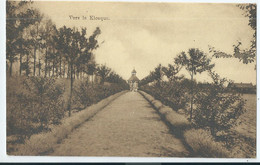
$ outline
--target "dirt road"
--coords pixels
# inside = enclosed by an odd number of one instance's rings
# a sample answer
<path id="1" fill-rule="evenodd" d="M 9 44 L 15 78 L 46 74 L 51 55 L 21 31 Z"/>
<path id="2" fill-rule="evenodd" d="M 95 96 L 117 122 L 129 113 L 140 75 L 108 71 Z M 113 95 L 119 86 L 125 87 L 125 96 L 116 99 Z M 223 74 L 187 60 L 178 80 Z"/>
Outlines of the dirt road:
<path id="1" fill-rule="evenodd" d="M 115 100 L 107 106 L 90 120 L 86 122 L 76 129 L 54 149 L 54 151 L 51 155 L 82 156 L 119 156 L 152 157 L 183 157 L 188 155 L 188 151 L 184 147 L 180 140 L 174 137 L 169 131 L 168 127 L 161 120 L 158 114 L 140 94 L 136 92 L 128 92 Z"/>

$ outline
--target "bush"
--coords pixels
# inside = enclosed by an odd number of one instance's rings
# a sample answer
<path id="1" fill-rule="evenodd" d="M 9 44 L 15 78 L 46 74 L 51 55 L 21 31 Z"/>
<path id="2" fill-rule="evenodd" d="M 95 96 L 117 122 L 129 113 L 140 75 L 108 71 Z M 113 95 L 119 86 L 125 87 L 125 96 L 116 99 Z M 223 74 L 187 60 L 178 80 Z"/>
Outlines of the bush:
<path id="1" fill-rule="evenodd" d="M 95 115 L 98 111 L 115 99 L 124 93 L 125 92 L 120 92 L 103 100 L 97 104 L 95 104 L 80 112 L 68 118 L 66 118 L 62 119 L 62 123 L 59 125 L 54 126 L 51 131 L 47 132 L 42 132 L 38 134 L 33 135 L 28 139 L 26 139 L 25 144 L 16 152 L 12 154 L 17 155 L 43 155 L 53 150 L 53 147 L 68 135 L 74 129 L 84 122 L 88 119 Z"/>
<path id="2" fill-rule="evenodd" d="M 227 93 L 224 84 L 228 81 L 225 79 L 220 79 L 219 75 L 212 72 L 210 72 L 212 78 L 214 82 L 210 88 L 206 88 L 198 93 L 197 94 L 195 100 L 196 107 L 194 110 L 194 119 L 193 124 L 198 128 L 209 128 L 212 136 L 215 138 L 226 132 L 236 124 L 236 121 L 239 117 L 244 111 L 244 107 L 245 101 L 238 94 L 234 93 Z"/>
<path id="3" fill-rule="evenodd" d="M 208 131 L 200 129 L 193 129 L 189 130 L 184 133 L 184 137 L 187 143 L 192 149 L 194 152 L 195 156 L 205 157 L 210 158 L 227 158 L 232 157 L 232 154 L 224 147 L 222 143 L 218 142 L 215 142 L 214 139 Z"/>
<path id="4" fill-rule="evenodd" d="M 164 106 L 160 108 L 159 111 L 162 115 L 167 115 L 165 114 L 169 113 L 173 111 L 172 108 L 171 108 L 167 106 Z"/>
<path id="5" fill-rule="evenodd" d="M 97 102 L 96 93 L 94 90 L 93 86 L 88 84 L 87 82 L 81 82 L 78 87 L 75 87 L 75 92 L 74 90 L 75 96 L 75 100 L 76 101 L 80 103 L 78 104 L 83 105 L 83 109 L 87 107 L 88 106 L 89 106 L 94 103 Z M 73 105 L 75 106 L 75 102 L 74 103 Z"/>
<path id="6" fill-rule="evenodd" d="M 174 134 L 180 138 L 184 137 L 183 136 L 183 131 L 190 128 L 190 123 L 186 118 L 185 116 L 178 113 L 171 108 L 162 104 L 160 101 L 154 99 L 153 97 L 146 93 L 142 91 L 139 92 L 157 109 L 162 116 L 162 117 L 169 125 L 169 126 L 173 128 L 174 132 Z"/>
<path id="7" fill-rule="evenodd" d="M 172 110 L 172 111 L 165 114 L 165 117 L 167 121 L 171 123 L 171 125 L 173 125 L 175 127 L 183 128 L 183 129 L 188 127 L 190 124 L 186 117 Z"/>
<path id="8" fill-rule="evenodd" d="M 64 102 L 62 96 L 64 89 L 61 84 L 55 84 L 55 78 L 29 77 L 21 77 L 19 78 L 9 78 L 7 81 L 7 131 L 8 135 L 16 134 L 21 136 L 22 139 L 29 137 L 33 134 L 48 129 L 49 124 L 58 124 L 63 116 L 65 112 L 64 111 Z M 16 82 L 16 85 L 13 84 Z"/>
<path id="9" fill-rule="evenodd" d="M 146 92 L 151 95 L 156 99 L 161 101 L 164 105 L 168 105 L 169 106 L 176 111 L 177 111 L 180 109 L 187 109 L 189 98 L 189 80 L 180 78 L 178 79 L 167 82 L 161 82 L 161 85 L 159 86 L 155 84 L 150 86 L 148 85 L 142 86 L 140 89 Z"/>
<path id="10" fill-rule="evenodd" d="M 119 84 L 112 83 L 98 84 L 90 84 L 86 81 L 82 81 L 80 82 L 79 82 L 78 86 L 75 87 L 74 92 L 75 94 L 73 99 L 74 101 L 72 107 L 80 110 L 84 109 L 88 106 L 93 105 L 91 104 L 96 103 L 99 101 L 112 95 L 121 91 L 125 90 L 125 88 Z M 79 108 L 82 107 L 84 108 Z"/>

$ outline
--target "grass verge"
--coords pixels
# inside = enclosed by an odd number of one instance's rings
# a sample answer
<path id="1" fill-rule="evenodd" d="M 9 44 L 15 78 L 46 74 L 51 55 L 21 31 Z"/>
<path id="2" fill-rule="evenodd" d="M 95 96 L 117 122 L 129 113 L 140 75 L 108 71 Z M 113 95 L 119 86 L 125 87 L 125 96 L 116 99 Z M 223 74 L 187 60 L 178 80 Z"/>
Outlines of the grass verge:
<path id="1" fill-rule="evenodd" d="M 178 113 L 168 106 L 163 105 L 161 102 L 155 99 L 150 95 L 142 91 L 138 92 L 154 107 L 165 122 L 172 130 L 172 131 L 176 137 L 180 138 L 180 139 L 186 147 L 191 153 L 189 154 L 193 157 L 219 158 L 245 157 L 243 156 L 245 155 L 232 152 L 231 152 L 226 148 L 225 148 L 224 144 L 220 142 L 216 142 L 209 132 L 205 130 L 201 129 L 192 129 L 192 127 L 190 123 L 184 115 Z"/>
<path id="2" fill-rule="evenodd" d="M 24 145 L 23 145 L 15 152 L 10 155 L 27 155 L 25 156 L 34 155 L 44 155 L 49 152 L 53 151 L 53 149 L 57 143 L 60 143 L 63 139 L 67 137 L 69 133 L 71 133 L 73 130 L 92 117 L 100 110 L 107 106 L 110 102 L 114 100 L 118 97 L 126 92 L 127 91 L 122 91 L 107 98 L 79 112 L 73 116 L 62 120 L 62 124 L 53 127 L 51 131 L 44 133 L 35 134 L 25 141 Z"/>

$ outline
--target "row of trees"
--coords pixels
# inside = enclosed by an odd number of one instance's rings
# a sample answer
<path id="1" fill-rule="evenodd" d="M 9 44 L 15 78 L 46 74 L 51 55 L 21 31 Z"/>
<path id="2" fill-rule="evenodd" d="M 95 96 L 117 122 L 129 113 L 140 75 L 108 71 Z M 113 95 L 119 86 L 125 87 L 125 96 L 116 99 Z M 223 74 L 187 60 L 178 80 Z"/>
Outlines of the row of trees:
<path id="1" fill-rule="evenodd" d="M 179 76 L 177 75 L 179 72 L 184 66 L 190 75 L 191 79 L 190 80 L 190 89 L 191 97 L 190 102 L 191 100 L 190 107 L 190 120 L 192 120 L 193 101 L 194 93 L 193 95 L 194 76 L 198 73 L 202 73 L 202 72 L 211 70 L 215 65 L 211 63 L 211 59 L 207 57 L 207 56 L 204 52 L 197 49 L 193 48 L 188 50 L 188 53 L 184 52 L 181 52 L 174 60 L 174 64 L 170 64 L 166 67 L 159 64 L 148 76 L 141 80 L 140 85 L 144 85 L 148 83 L 156 81 L 155 82 L 156 86 L 161 86 L 164 74 L 167 77 L 170 82 L 175 82 L 180 80 L 184 78 L 184 76 Z"/>
<path id="2" fill-rule="evenodd" d="M 44 77 L 51 76 L 71 77 L 71 75 L 79 77 L 89 73 L 91 76 L 94 72 L 92 68 L 93 64 L 93 52 L 98 46 L 97 37 L 101 32 L 99 28 L 97 28 L 90 37 L 87 37 L 87 29 L 83 28 L 79 30 L 75 28 L 64 27 L 57 29 L 51 20 L 45 17 L 37 10 L 31 7 L 31 2 L 27 2 L 23 1 L 19 2 L 11 1 L 7 1 L 7 43 L 6 41 L 7 49 L 7 66 L 10 76 L 12 76 L 13 68 L 13 64 L 18 61 L 20 66 L 19 73 L 21 76 L 24 72 L 26 76 L 32 75 L 35 76 L 41 76 L 41 73 L 44 73 Z"/>
<path id="3" fill-rule="evenodd" d="M 159 64 L 148 76 L 141 80 L 140 85 L 142 85 L 141 89 L 143 89 L 152 94 L 177 111 L 181 109 L 185 111 L 189 116 L 189 121 L 197 127 L 204 128 L 210 128 L 211 134 L 216 137 L 217 132 L 229 130 L 235 123 L 237 118 L 244 112 L 244 100 L 236 93 L 227 91 L 226 84 L 232 82 L 222 78 L 212 70 L 216 66 L 212 63 L 210 58 L 202 51 L 198 49 L 192 48 L 185 52 L 181 52 L 174 60 L 173 64 L 170 64 L 166 67 Z M 204 84 L 199 84 L 194 80 L 194 76 L 198 73 L 202 73 L 207 71 L 212 79 L 212 83 Z M 185 78 L 183 75 L 178 74 L 183 67 L 190 75 L 190 79 Z M 163 79 L 166 75 L 167 80 Z M 189 105 L 189 111 L 187 109 Z M 194 107 L 194 102 L 196 106 Z"/>
<path id="4" fill-rule="evenodd" d="M 156 88 L 149 88 L 150 90 L 154 90 L 154 94 L 158 94 L 165 102 L 174 105 L 173 107 L 178 109 L 185 108 L 187 102 L 190 102 L 189 120 L 197 126 L 204 128 L 209 127 L 213 136 L 216 137 L 216 133 L 224 130 L 228 130 L 234 125 L 236 120 L 244 111 L 244 100 L 237 94 L 229 91 L 224 87 L 228 83 L 232 83 L 232 81 L 222 78 L 212 70 L 215 65 L 211 63 L 211 59 L 203 52 L 198 49 L 192 48 L 187 53 L 182 52 L 174 59 L 174 63 L 170 64 L 166 67 L 159 65 L 146 77 L 140 81 L 140 85 L 153 84 Z M 244 16 L 248 18 L 249 22 L 248 24 L 253 31 L 250 48 L 242 50 L 241 48 L 242 42 L 238 41 L 238 43 L 233 45 L 234 53 L 230 54 L 217 50 L 215 47 L 209 46 L 209 51 L 214 58 L 237 58 L 244 64 L 255 62 L 256 58 L 256 4 L 239 4 L 238 7 L 244 11 Z M 194 81 L 194 75 L 207 71 L 212 79 L 212 83 L 204 84 L 199 84 Z M 186 79 L 183 75 L 177 75 L 182 68 L 186 69 L 190 75 L 190 80 Z M 163 76 L 168 78 L 167 82 L 163 81 Z M 195 101 L 195 112 L 193 112 L 193 105 Z M 191 97 L 187 98 L 187 93 Z M 158 92 L 154 89 L 159 88 Z M 169 101 L 169 97 L 172 101 Z"/>
<path id="5" fill-rule="evenodd" d="M 6 17 L 6 31 L 7 29 L 6 42 L 7 51 L 6 55 L 8 76 L 12 78 L 13 72 L 13 64 L 19 64 L 19 75 L 32 76 L 38 76 L 46 78 L 51 77 L 67 78 L 70 79 L 70 95 L 68 103 L 68 109 L 70 114 L 74 80 L 91 76 L 93 81 L 94 74 L 100 77 L 100 82 L 102 85 L 106 81 L 113 83 L 118 83 L 125 86 L 126 82 L 120 76 L 104 65 L 98 65 L 95 63 L 94 52 L 99 46 L 97 38 L 102 32 L 98 26 L 91 35 L 87 35 L 87 29 L 83 28 L 79 29 L 74 27 L 72 28 L 64 26 L 58 29 L 55 24 L 49 19 L 47 18 L 36 9 L 31 6 L 33 2 L 27 1 L 7 1 L 6 4 L 7 13 Z"/>

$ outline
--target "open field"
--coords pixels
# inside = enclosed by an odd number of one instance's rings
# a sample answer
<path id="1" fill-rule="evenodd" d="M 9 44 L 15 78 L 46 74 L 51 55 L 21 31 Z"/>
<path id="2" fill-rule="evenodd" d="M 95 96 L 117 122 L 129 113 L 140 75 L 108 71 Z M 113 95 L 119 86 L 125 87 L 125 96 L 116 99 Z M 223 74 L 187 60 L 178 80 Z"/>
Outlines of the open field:
<path id="1" fill-rule="evenodd" d="M 236 127 L 235 130 L 239 132 L 242 135 L 246 137 L 253 138 L 251 139 L 256 139 L 256 95 L 254 94 L 243 94 L 242 98 L 243 97 L 246 101 L 246 105 L 245 106 L 246 110 L 244 114 L 240 116 L 240 117 L 238 121 L 242 123 Z"/>

